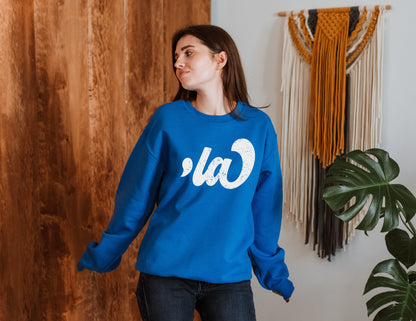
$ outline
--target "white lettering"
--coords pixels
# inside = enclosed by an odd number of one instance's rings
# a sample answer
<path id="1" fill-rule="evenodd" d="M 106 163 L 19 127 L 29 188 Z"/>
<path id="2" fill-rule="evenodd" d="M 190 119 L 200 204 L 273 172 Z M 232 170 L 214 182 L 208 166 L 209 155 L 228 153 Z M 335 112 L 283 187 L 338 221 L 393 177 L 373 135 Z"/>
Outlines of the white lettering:
<path id="1" fill-rule="evenodd" d="M 239 154 L 242 160 L 242 168 L 238 177 L 232 182 L 228 181 L 228 173 L 232 160 L 227 158 L 216 157 L 209 163 L 207 170 L 203 172 L 212 149 L 208 147 L 204 148 L 193 174 L 192 181 L 195 186 L 201 186 L 205 181 L 208 186 L 213 186 L 219 181 L 222 186 L 227 189 L 234 189 L 242 185 L 249 177 L 253 168 L 255 160 L 255 151 L 253 146 L 249 140 L 245 139 L 238 139 L 233 144 L 230 150 Z M 193 163 L 190 158 L 185 158 L 182 163 L 183 171 L 181 177 L 185 177 L 192 171 Z M 218 174 L 214 176 L 214 174 L 218 166 L 220 166 Z"/>

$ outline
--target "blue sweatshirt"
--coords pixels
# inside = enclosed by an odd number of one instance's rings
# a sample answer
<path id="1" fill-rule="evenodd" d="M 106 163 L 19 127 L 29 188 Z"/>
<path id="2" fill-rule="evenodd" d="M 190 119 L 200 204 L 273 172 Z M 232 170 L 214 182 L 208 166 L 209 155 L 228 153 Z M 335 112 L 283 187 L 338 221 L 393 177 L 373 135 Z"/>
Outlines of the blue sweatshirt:
<path id="1" fill-rule="evenodd" d="M 121 178 L 116 196 L 114 213 L 100 243 L 90 242 L 78 265 L 79 271 L 84 268 L 100 272 L 109 272 L 118 266 L 124 253 L 148 220 L 156 204 L 155 209 L 140 247 L 136 267 L 139 271 L 160 276 L 172 276 L 214 283 L 229 283 L 251 279 L 251 266 L 261 285 L 267 289 L 278 291 L 287 300 L 295 289 L 288 279 L 288 271 L 284 261 L 284 250 L 278 246 L 282 212 L 282 182 L 276 135 L 269 117 L 260 110 L 238 102 L 236 113 L 243 121 L 232 114 L 217 116 L 203 114 L 193 107 L 189 101 L 179 100 L 159 107 L 149 122 L 131 154 Z"/>

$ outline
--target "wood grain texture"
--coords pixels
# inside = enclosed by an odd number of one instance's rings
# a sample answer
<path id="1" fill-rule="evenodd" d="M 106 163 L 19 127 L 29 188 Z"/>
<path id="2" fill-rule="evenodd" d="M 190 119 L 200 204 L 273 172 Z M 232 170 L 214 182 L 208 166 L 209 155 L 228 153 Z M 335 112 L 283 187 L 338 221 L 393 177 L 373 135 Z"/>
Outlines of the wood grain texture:
<path id="1" fill-rule="evenodd" d="M 92 208 L 88 176 L 89 170 L 89 122 L 88 101 L 87 36 L 85 32 L 87 28 L 86 1 L 70 1 L 34 0 L 36 83 L 38 89 L 37 110 L 37 142 L 39 174 L 40 223 L 40 256 L 41 272 L 39 276 L 41 280 L 39 303 L 37 302 L 38 317 L 44 320 L 66 320 L 72 316 L 78 298 L 84 294 L 77 287 L 85 283 L 75 269 L 78 254 L 82 249 L 82 244 L 77 242 L 82 239 L 86 219 Z"/>
<path id="2" fill-rule="evenodd" d="M 0 297 L 0 320 L 31 320 L 30 316 L 36 316 L 36 307 L 30 303 L 37 301 L 40 282 L 37 276 L 41 268 L 38 264 L 38 258 L 42 248 L 38 247 L 40 224 L 39 217 L 30 214 L 39 212 L 40 201 L 36 192 L 38 179 L 36 158 L 38 152 L 35 148 L 37 127 L 36 122 L 37 117 L 35 105 L 37 94 L 35 79 L 33 14 L 33 3 L 29 1 L 14 2 L 1 0 L 0 5 L 0 162 L 0 282 L 1 286 Z"/>
<path id="3" fill-rule="evenodd" d="M 91 217 L 93 229 L 91 236 L 95 241 L 100 241 L 102 232 L 106 227 L 110 219 L 114 205 L 115 192 L 125 164 L 130 151 L 133 146 L 132 142 L 127 143 L 126 126 L 129 119 L 134 119 L 134 114 L 127 107 L 128 95 L 128 84 L 125 74 L 128 62 L 128 56 L 126 52 L 127 41 L 125 34 L 126 22 L 124 0 L 92 0 L 88 10 L 89 19 L 89 65 L 90 81 L 89 85 L 90 99 L 90 132 L 91 136 L 90 153 L 90 160 L 91 168 L 90 177 L 92 192 L 92 210 Z M 124 256 L 120 267 L 113 272 L 101 275 L 96 279 L 97 293 L 95 306 L 101 313 L 100 318 L 104 320 L 130 320 L 131 310 L 138 316 L 137 307 L 129 299 L 131 286 L 128 282 L 135 283 L 137 279 L 138 273 L 134 268 L 134 259 L 138 253 L 133 253 L 132 246 Z M 96 277 L 94 272 L 85 272 Z M 124 300 L 118 300 L 114 298 L 124 298 Z M 125 278 L 128 274 L 132 278 Z"/>
<path id="4" fill-rule="evenodd" d="M 134 267 L 143 230 L 124 256 L 120 267 L 111 273 L 99 274 L 89 271 L 77 272 L 76 264 L 90 240 L 99 240 L 112 215 L 116 190 L 123 168 L 132 149 L 155 109 L 170 99 L 177 86 L 172 70 L 170 55 L 170 38 L 175 29 L 187 21 L 191 23 L 209 23 L 210 0 L 180 1 L 180 9 L 167 0 L 20 0 L 0 0 L 0 89 L 0 115 L 0 281 L 4 290 L 0 292 L 0 320 L 89 320 L 140 320 L 134 292 L 139 274 Z"/>

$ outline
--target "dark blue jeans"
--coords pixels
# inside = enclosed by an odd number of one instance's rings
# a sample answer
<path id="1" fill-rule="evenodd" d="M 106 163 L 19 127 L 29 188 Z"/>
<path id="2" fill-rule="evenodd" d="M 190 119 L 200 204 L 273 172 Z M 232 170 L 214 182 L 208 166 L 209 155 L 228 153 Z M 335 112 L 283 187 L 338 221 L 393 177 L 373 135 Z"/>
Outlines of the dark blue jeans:
<path id="1" fill-rule="evenodd" d="M 216 284 L 173 277 L 160 277 L 147 274 L 141 272 L 136 293 L 138 303 L 143 321 L 192 321 L 195 309 L 199 312 L 203 321 L 256 321 L 255 314 L 253 296 L 250 281 L 244 281 L 236 283 Z"/>

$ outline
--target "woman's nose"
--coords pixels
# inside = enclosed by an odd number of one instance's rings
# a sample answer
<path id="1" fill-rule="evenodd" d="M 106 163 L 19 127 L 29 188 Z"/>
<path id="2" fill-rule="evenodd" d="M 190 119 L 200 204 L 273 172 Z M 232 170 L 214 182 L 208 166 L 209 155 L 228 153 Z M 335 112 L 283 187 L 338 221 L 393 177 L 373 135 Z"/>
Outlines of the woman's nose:
<path id="1" fill-rule="evenodd" d="M 182 60 L 179 58 L 178 58 L 175 63 L 174 66 L 176 69 L 180 69 L 183 68 L 184 64 Z"/>

